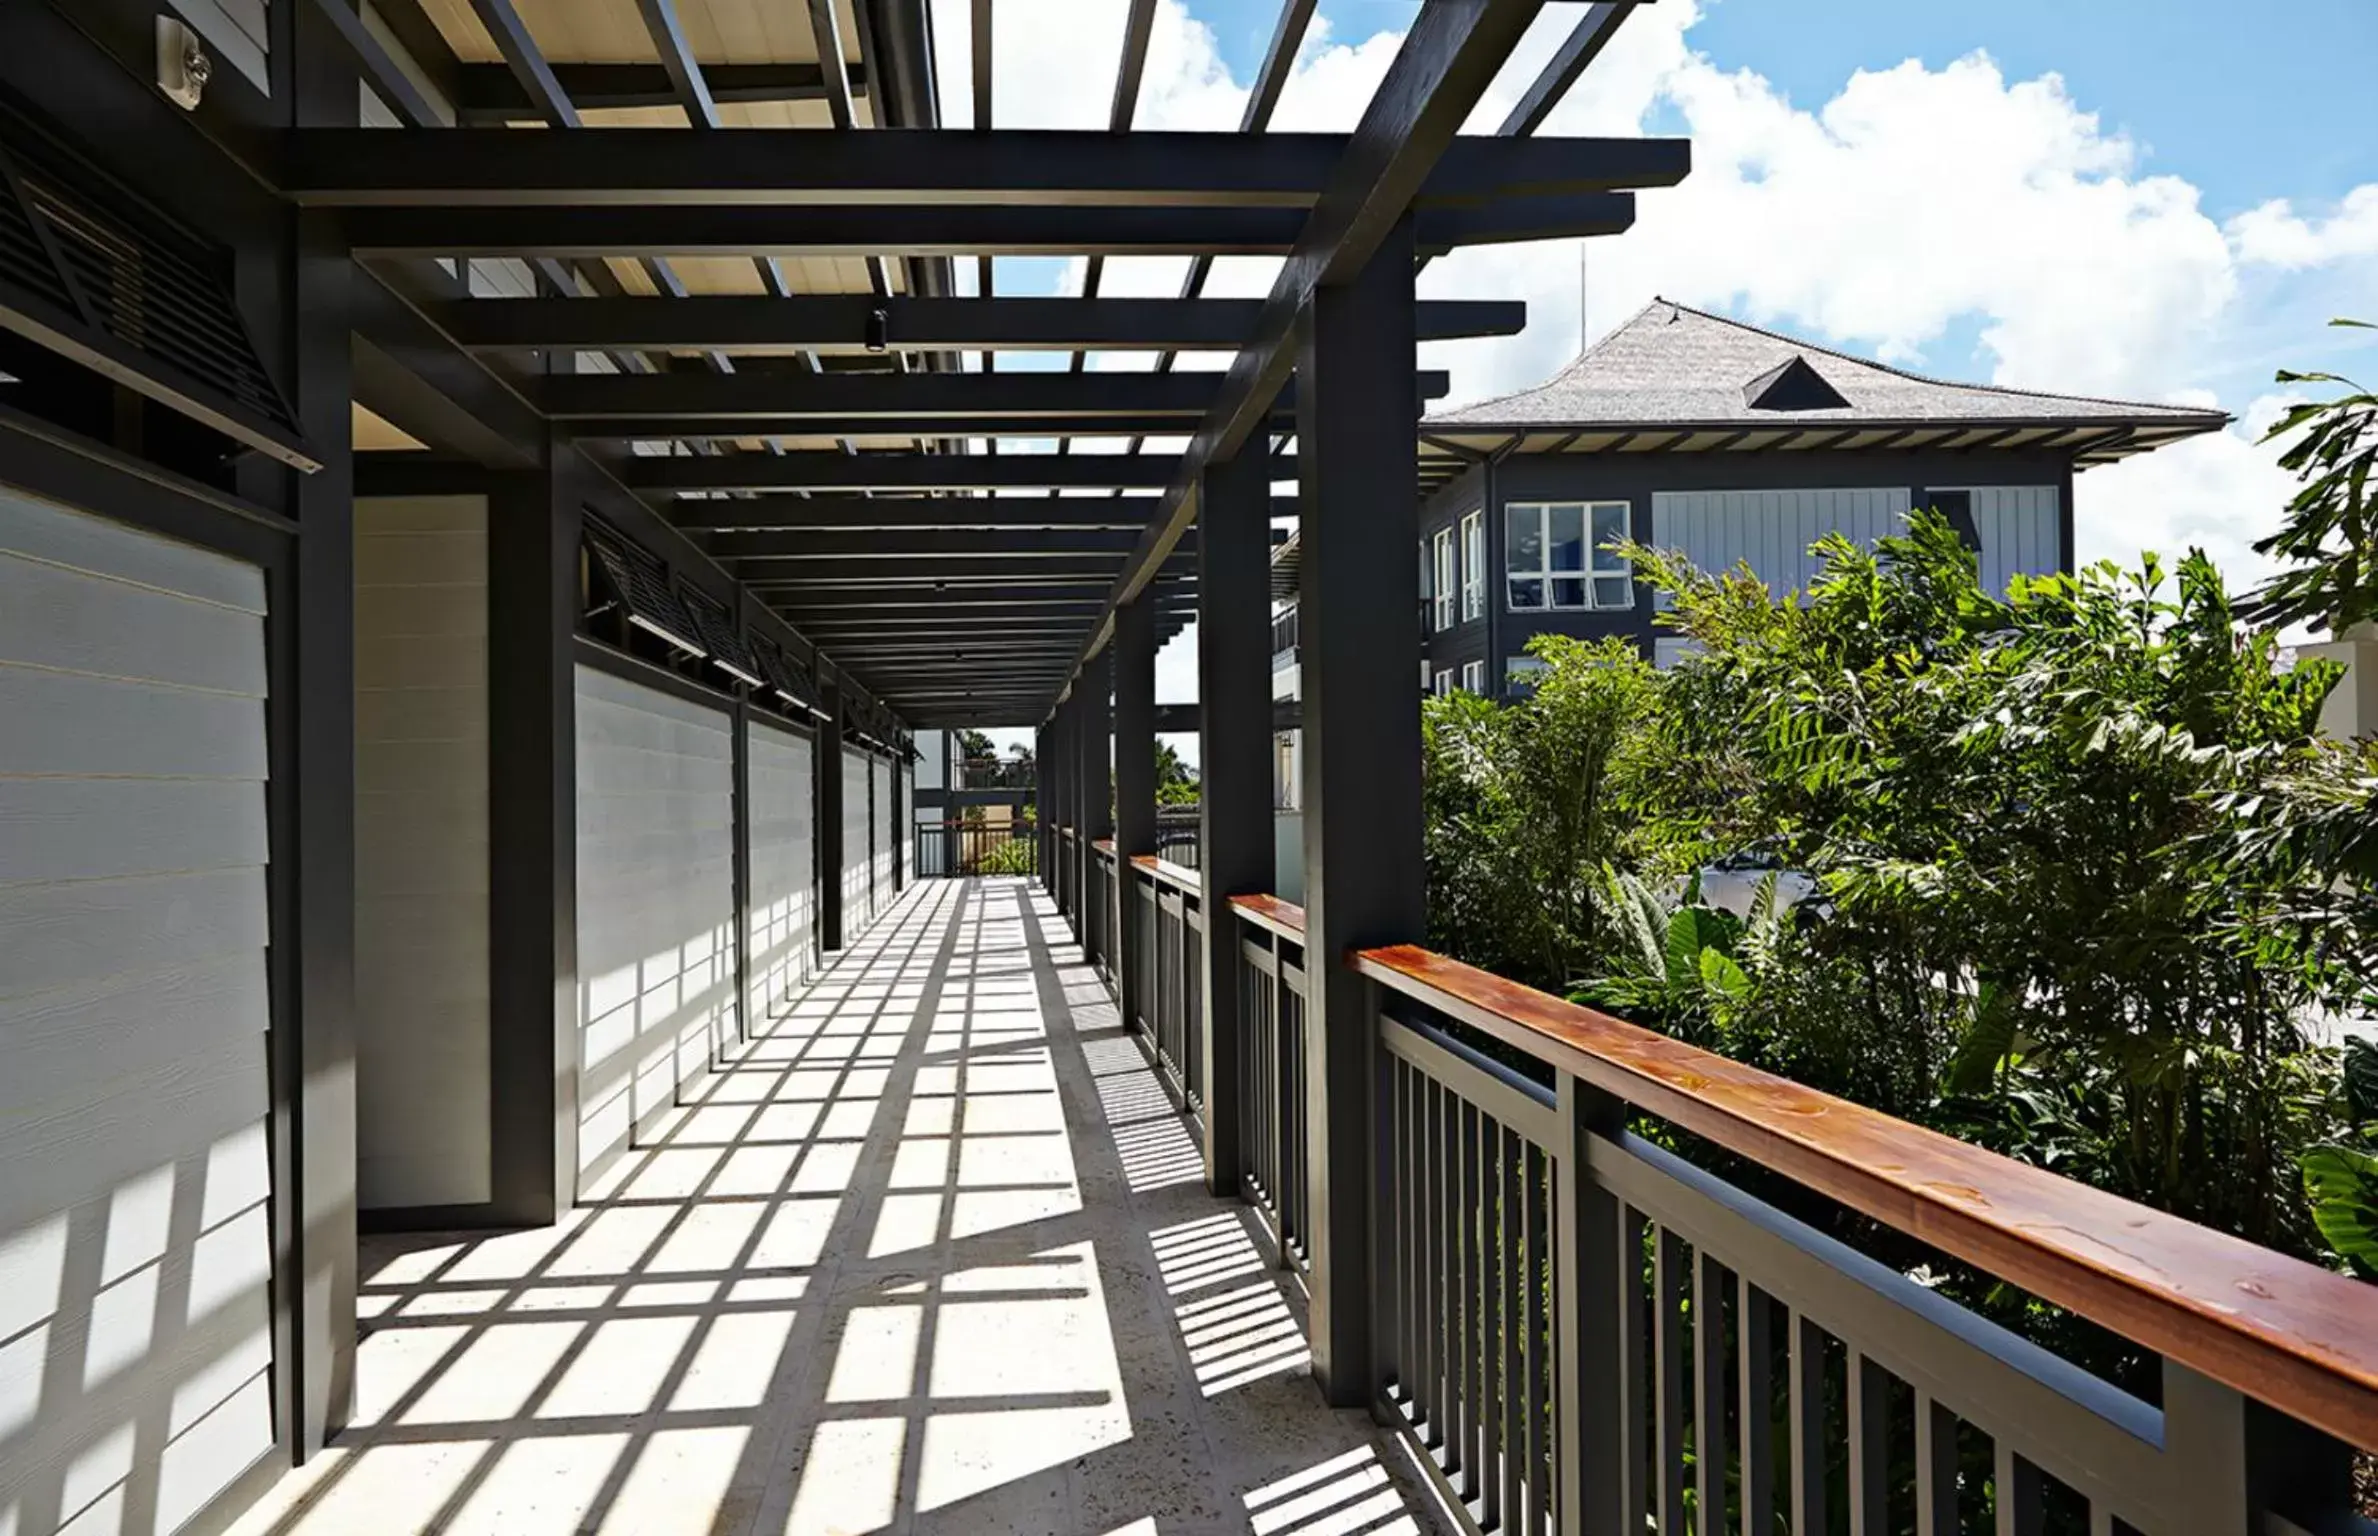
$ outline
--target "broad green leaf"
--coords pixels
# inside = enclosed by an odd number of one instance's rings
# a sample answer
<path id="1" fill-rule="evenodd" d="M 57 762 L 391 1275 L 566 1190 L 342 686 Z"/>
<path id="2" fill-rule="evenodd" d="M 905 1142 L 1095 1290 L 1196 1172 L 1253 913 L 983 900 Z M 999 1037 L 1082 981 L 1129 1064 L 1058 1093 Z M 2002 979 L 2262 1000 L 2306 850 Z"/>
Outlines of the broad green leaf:
<path id="1" fill-rule="evenodd" d="M 1986 1092 L 1992 1084 L 2001 1061 L 2013 1050 L 2015 1041 L 2015 1012 L 2006 989 L 1996 982 L 1984 983 L 1975 1001 L 1972 1020 L 1946 1074 L 1948 1088 L 1953 1094 L 1972 1095 Z"/>
<path id="2" fill-rule="evenodd" d="M 2350 1118 L 2357 1124 L 2378 1123 L 2378 1042 L 2364 1037 L 2352 1037 L 2345 1045 L 2343 1080 Z"/>
<path id="3" fill-rule="evenodd" d="M 1674 913 L 1668 924 L 1665 948 L 1665 971 L 1671 990 L 1678 993 L 1688 990 L 1699 974 L 1699 959 L 1703 946 L 1698 910 L 1685 908 Z"/>
<path id="4" fill-rule="evenodd" d="M 2378 1278 L 2378 1155 L 2339 1144 L 2312 1147 L 2300 1160 L 2305 1187 L 2317 1226 L 2328 1243 L 2361 1273 Z"/>
<path id="5" fill-rule="evenodd" d="M 1748 997 L 1751 990 L 1750 980 L 1738 964 L 1720 949 L 1706 948 L 1700 951 L 1699 973 L 1705 987 L 1736 1002 Z"/>

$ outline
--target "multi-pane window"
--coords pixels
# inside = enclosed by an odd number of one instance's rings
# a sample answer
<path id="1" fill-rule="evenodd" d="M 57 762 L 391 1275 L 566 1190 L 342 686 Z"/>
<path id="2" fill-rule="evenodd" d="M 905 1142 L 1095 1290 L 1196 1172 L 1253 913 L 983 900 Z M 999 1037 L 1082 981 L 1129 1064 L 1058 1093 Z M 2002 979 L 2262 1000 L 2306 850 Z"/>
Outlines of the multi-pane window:
<path id="1" fill-rule="evenodd" d="M 1466 514 L 1461 523 L 1462 569 L 1461 600 L 1461 619 L 1466 622 L 1482 618 L 1485 608 L 1486 566 L 1486 546 L 1482 509 Z"/>
<path id="2" fill-rule="evenodd" d="M 1461 685 L 1465 691 L 1478 695 L 1483 695 L 1485 691 L 1485 664 L 1483 660 L 1474 660 L 1464 663 L 1462 668 Z"/>
<path id="3" fill-rule="evenodd" d="M 1433 692 L 1438 696 L 1449 696 L 1454 690 L 1455 672 L 1449 668 L 1435 672 Z"/>
<path id="4" fill-rule="evenodd" d="M 1634 606 L 1633 574 L 1625 560 L 1612 546 L 1630 537 L 1629 503 L 1622 501 L 1598 502 L 1507 503 L 1506 552 L 1507 604 L 1511 610 L 1622 610 Z"/>
<path id="5" fill-rule="evenodd" d="M 1453 627 L 1454 603 L 1458 580 L 1455 568 L 1455 550 L 1450 529 L 1440 529 L 1433 536 L 1434 579 L 1431 588 L 1433 603 L 1431 632 L 1443 632 Z"/>

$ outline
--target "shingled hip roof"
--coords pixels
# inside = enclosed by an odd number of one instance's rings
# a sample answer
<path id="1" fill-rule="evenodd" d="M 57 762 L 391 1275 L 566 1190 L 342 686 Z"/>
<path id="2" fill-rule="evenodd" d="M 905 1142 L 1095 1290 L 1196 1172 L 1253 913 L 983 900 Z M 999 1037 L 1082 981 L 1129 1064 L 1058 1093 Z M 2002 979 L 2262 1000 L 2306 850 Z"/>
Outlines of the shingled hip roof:
<path id="1" fill-rule="evenodd" d="M 2148 429 L 2148 436 L 2127 444 L 2127 452 L 2223 426 L 2231 419 L 2219 410 L 2051 394 L 1930 379 L 1657 298 L 1540 387 L 1431 415 L 1423 422 L 1423 433 L 1465 434 L 1482 429 L 1523 432 L 1652 429 L 1740 429 L 2069 426 Z"/>

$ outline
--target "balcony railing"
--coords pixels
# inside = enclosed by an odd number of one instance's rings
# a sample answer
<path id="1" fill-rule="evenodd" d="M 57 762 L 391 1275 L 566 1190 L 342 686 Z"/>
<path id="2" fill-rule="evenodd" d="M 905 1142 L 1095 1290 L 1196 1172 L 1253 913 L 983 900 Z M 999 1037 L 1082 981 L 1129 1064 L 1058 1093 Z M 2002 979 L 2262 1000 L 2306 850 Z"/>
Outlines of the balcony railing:
<path id="1" fill-rule="evenodd" d="M 948 820 L 916 824 L 914 858 L 911 867 L 916 879 L 991 874 L 1034 874 L 1038 872 L 1038 826 L 1031 819 L 1026 818 L 1001 821 Z"/>
<path id="2" fill-rule="evenodd" d="M 996 789 L 1030 791 L 1036 785 L 1036 763 L 1030 760 L 987 757 L 966 757 L 957 760 L 955 788 L 970 790 Z"/>
<path id="3" fill-rule="evenodd" d="M 1116 983 L 1183 1107 L 1202 1108 L 1205 1012 L 1193 976 L 1206 943 L 1231 944 L 1240 1000 L 1238 1115 L 1244 1196 L 1265 1216 L 1280 1264 L 1308 1268 L 1305 1221 L 1317 1179 L 1368 1180 L 1374 1411 L 1402 1433 L 1470 1530 L 1678 1536 L 1996 1532 L 2370 1534 L 2351 1511 L 2349 1446 L 2378 1449 L 2378 1290 L 1408 946 L 1361 951 L 1343 961 L 1369 981 L 1374 1074 L 1369 1167 L 1323 1171 L 1308 1161 L 1304 913 L 1273 897 L 1235 897 L 1217 926 L 1191 872 L 1152 857 L 1117 863 L 1101 842 L 1088 903 L 1068 906 L 1098 956 L 1114 956 L 1115 881 L 1128 881 L 1150 974 Z M 2137 1393 L 2097 1376 L 1961 1304 L 1930 1277 L 1878 1261 L 1713 1168 L 1728 1166 L 1921 1246 L 1948 1267 L 2063 1309 L 2126 1341 L 2153 1368 Z"/>

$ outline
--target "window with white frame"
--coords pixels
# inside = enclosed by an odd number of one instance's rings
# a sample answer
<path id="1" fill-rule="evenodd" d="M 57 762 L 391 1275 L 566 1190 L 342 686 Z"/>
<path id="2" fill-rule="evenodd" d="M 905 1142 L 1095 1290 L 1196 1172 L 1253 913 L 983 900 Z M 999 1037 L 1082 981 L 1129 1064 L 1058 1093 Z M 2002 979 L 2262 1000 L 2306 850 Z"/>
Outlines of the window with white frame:
<path id="1" fill-rule="evenodd" d="M 1482 659 L 1465 662 L 1462 668 L 1461 679 L 1461 687 L 1466 691 L 1475 695 L 1483 695 L 1485 691 L 1485 663 Z"/>
<path id="2" fill-rule="evenodd" d="M 1433 670 L 1431 662 L 1424 656 L 1419 662 L 1421 691 L 1425 694 L 1431 691 L 1432 687 Z"/>
<path id="3" fill-rule="evenodd" d="M 1621 500 L 1608 502 L 1506 503 L 1506 554 L 1507 606 L 1514 611 L 1571 610 L 1624 610 L 1634 606 L 1634 582 L 1629 564 L 1611 546 L 1630 537 L 1630 504 Z"/>
<path id="4" fill-rule="evenodd" d="M 1439 697 L 1448 696 L 1454 691 L 1455 672 L 1451 668 L 1435 671 L 1433 692 Z"/>
<path id="5" fill-rule="evenodd" d="M 1467 622 L 1481 618 L 1485 610 L 1486 568 L 1486 544 L 1482 509 L 1469 512 L 1461 521 L 1462 571 L 1461 594 L 1461 620 Z"/>
<path id="6" fill-rule="evenodd" d="M 1458 584 L 1452 530 L 1439 529 L 1433 536 L 1434 578 L 1431 590 L 1433 601 L 1433 632 L 1442 632 L 1453 628 L 1455 595 Z"/>

